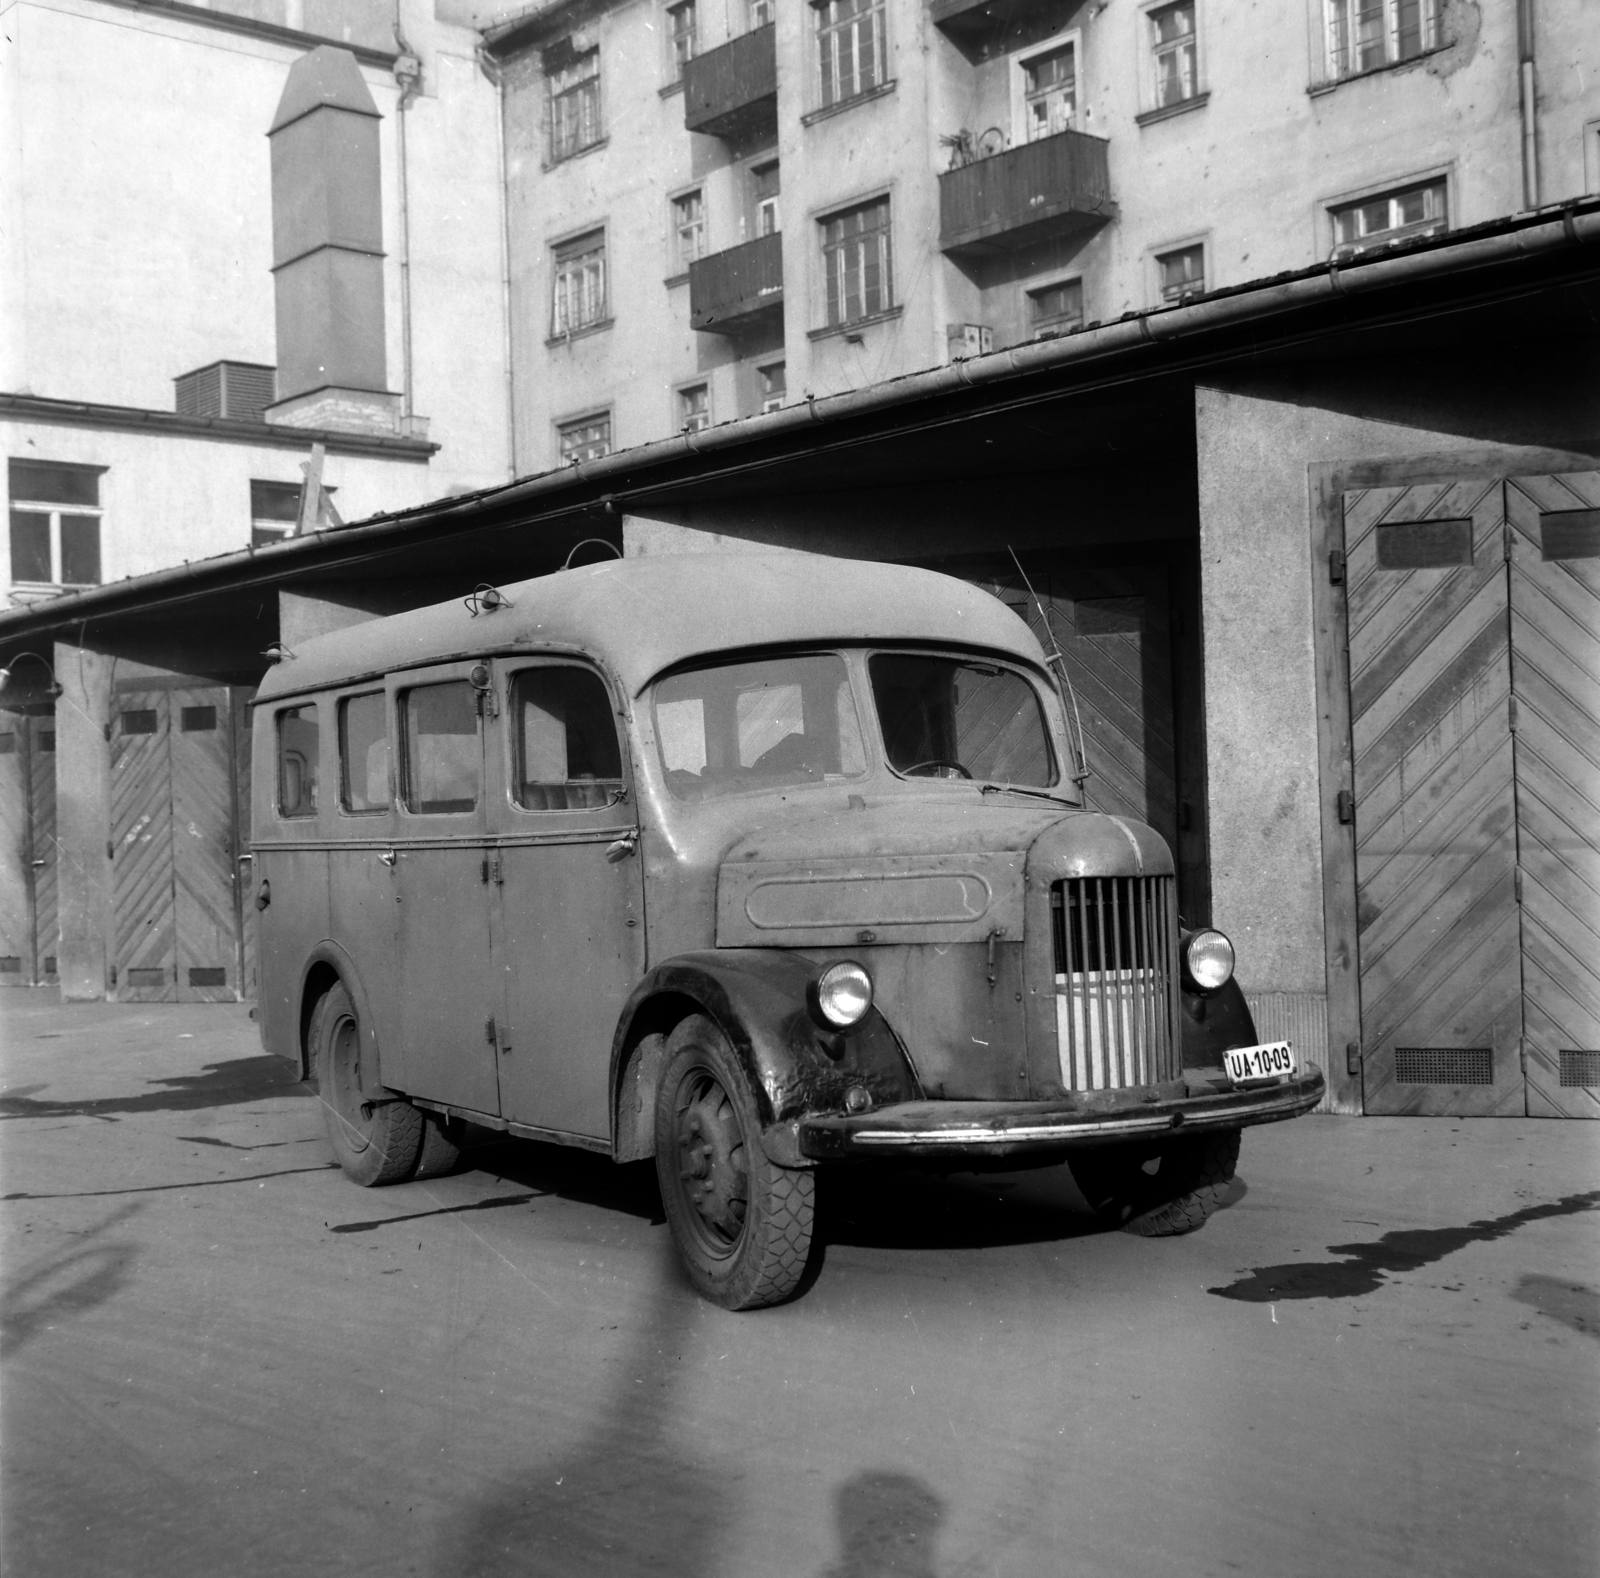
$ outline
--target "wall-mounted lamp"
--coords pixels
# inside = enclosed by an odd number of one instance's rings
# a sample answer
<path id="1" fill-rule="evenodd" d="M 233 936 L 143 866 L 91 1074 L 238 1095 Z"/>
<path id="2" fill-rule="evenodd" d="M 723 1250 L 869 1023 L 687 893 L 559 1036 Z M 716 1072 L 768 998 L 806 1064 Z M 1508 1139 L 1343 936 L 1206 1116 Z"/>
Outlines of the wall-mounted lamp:
<path id="1" fill-rule="evenodd" d="M 17 654 L 4 666 L 0 666 L 0 707 L 18 707 L 38 699 L 38 693 L 30 691 L 26 681 L 14 677 L 14 670 L 26 659 L 31 659 L 42 666 L 49 676 L 49 683 L 42 694 L 52 700 L 61 695 L 64 688 L 57 682 L 52 665 L 37 653 L 26 651 Z"/>

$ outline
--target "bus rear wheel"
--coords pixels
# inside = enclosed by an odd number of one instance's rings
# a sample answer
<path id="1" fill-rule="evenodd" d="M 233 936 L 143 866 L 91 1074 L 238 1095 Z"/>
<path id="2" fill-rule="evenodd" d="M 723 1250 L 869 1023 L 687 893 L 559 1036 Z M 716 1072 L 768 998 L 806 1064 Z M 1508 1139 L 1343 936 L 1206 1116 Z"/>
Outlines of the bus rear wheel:
<path id="1" fill-rule="evenodd" d="M 750 1082 L 721 1031 L 710 1019 L 696 1014 L 680 1023 L 670 1036 L 655 1101 L 655 1160 L 665 1212 L 691 1283 L 707 1300 L 730 1310 L 752 1309 L 783 1302 L 799 1288 L 810 1256 L 815 1215 L 815 1177 L 811 1171 L 785 1168 L 772 1162 L 761 1145 L 759 1115 Z"/>
<path id="2" fill-rule="evenodd" d="M 402 1181 L 412 1176 L 423 1145 L 423 1114 L 406 1100 L 392 1099 L 375 1104 L 363 1100 L 359 1076 L 360 1021 L 348 991 L 342 983 L 331 988 L 318 1002 L 310 1026 L 310 1047 L 317 1072 L 324 1121 L 331 1148 L 343 1172 L 356 1183 L 370 1187 Z"/>
<path id="3" fill-rule="evenodd" d="M 1098 1217 L 1106 1223 L 1141 1236 L 1175 1236 L 1199 1229 L 1223 1203 L 1232 1185 L 1240 1147 L 1241 1131 L 1234 1129 L 1148 1144 L 1118 1145 L 1084 1150 L 1068 1159 L 1073 1179 Z"/>

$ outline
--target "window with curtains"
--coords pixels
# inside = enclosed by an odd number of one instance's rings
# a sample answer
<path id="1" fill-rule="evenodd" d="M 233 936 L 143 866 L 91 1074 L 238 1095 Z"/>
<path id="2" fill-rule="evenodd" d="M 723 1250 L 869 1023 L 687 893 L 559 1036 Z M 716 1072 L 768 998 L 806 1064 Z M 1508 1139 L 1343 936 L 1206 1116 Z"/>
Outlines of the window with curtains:
<path id="1" fill-rule="evenodd" d="M 1179 3 L 1154 8 L 1145 13 L 1150 34 L 1154 106 L 1159 109 L 1183 102 L 1196 96 L 1199 90 L 1198 73 L 1196 13 L 1194 0 L 1179 0 Z"/>
<path id="2" fill-rule="evenodd" d="M 673 226 L 675 235 L 675 254 L 676 272 L 687 272 L 691 263 L 706 255 L 706 233 L 703 195 L 700 189 L 674 197 L 671 201 Z"/>
<path id="3" fill-rule="evenodd" d="M 696 0 L 682 0 L 666 9 L 667 31 L 672 57 L 673 81 L 681 78 L 686 65 L 698 52 L 698 32 Z"/>
<path id="4" fill-rule="evenodd" d="M 888 311 L 894 304 L 889 198 L 885 197 L 820 220 L 826 303 L 826 322 L 831 327 Z"/>
<path id="5" fill-rule="evenodd" d="M 1333 244 L 1337 250 L 1354 249 L 1438 233 L 1448 228 L 1447 183 L 1441 178 L 1404 187 L 1330 209 Z"/>
<path id="6" fill-rule="evenodd" d="M 1203 293 L 1206 289 L 1204 248 L 1203 244 L 1194 244 L 1156 255 L 1155 261 L 1157 270 L 1160 299 L 1164 305 L 1176 304 L 1188 297 Z"/>
<path id="7" fill-rule="evenodd" d="M 1325 0 L 1329 76 L 1336 79 L 1400 63 L 1439 46 L 1441 0 Z"/>
<path id="8" fill-rule="evenodd" d="M 1022 62 L 1027 140 L 1032 141 L 1071 129 L 1076 110 L 1076 47 L 1071 43 Z"/>
<path id="9" fill-rule="evenodd" d="M 599 50 L 594 48 L 566 59 L 562 64 L 547 72 L 549 151 L 548 163 L 555 164 L 602 140 Z"/>
<path id="10" fill-rule="evenodd" d="M 820 86 L 819 104 L 825 108 L 868 92 L 887 80 L 884 0 L 825 0 L 813 6 L 816 19 Z"/>
<path id="11" fill-rule="evenodd" d="M 606 239 L 604 230 L 596 230 L 553 247 L 552 260 L 553 290 L 551 332 L 554 337 L 569 335 L 608 320 L 606 253 Z"/>

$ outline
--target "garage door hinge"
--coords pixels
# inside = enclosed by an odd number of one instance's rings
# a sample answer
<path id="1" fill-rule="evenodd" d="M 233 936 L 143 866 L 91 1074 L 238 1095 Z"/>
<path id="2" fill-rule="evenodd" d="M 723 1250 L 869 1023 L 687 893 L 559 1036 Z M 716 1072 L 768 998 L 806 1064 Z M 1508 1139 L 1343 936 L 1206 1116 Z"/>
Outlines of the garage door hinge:
<path id="1" fill-rule="evenodd" d="M 1523 870 L 1519 867 L 1514 870 L 1514 889 L 1515 901 L 1520 905 L 1523 901 Z"/>
<path id="2" fill-rule="evenodd" d="M 1348 1075 L 1358 1075 L 1361 1071 L 1361 1046 L 1359 1040 L 1352 1040 L 1347 1042 L 1346 1055 L 1346 1070 Z"/>
<path id="3" fill-rule="evenodd" d="M 1329 552 L 1328 560 L 1329 580 L 1332 585 L 1341 585 L 1345 583 L 1346 573 L 1346 559 L 1344 550 L 1335 548 Z"/>
<path id="4" fill-rule="evenodd" d="M 485 853 L 480 862 L 480 875 L 482 883 L 487 884 L 492 880 L 495 884 L 503 884 L 504 878 L 500 850 L 494 850 Z"/>
<path id="5" fill-rule="evenodd" d="M 1353 791 L 1346 789 L 1338 791 L 1336 802 L 1338 821 L 1344 825 L 1352 824 L 1354 820 L 1354 800 Z"/>
<path id="6" fill-rule="evenodd" d="M 1508 699 L 1508 720 L 1510 731 L 1515 732 L 1518 726 L 1518 708 L 1516 698 L 1513 696 Z"/>

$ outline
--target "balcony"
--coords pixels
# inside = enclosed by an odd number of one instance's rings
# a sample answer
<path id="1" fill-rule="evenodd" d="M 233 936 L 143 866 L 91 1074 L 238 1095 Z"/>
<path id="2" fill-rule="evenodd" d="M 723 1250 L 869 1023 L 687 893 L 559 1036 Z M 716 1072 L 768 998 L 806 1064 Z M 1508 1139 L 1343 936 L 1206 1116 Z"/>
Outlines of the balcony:
<path id="1" fill-rule="evenodd" d="M 782 237 L 775 233 L 692 262 L 689 273 L 691 326 L 696 330 L 732 335 L 746 334 L 781 317 L 783 296 Z"/>
<path id="2" fill-rule="evenodd" d="M 1065 23 L 1056 13 L 1061 7 L 1051 5 L 1049 0 L 929 0 L 929 12 L 932 20 L 972 63 L 977 63 L 1003 50 L 1009 37 L 1012 49 L 1054 31 Z M 1040 17 L 1056 17 L 1053 23 L 1038 27 Z"/>
<path id="3" fill-rule="evenodd" d="M 759 134 L 776 135 L 777 74 L 773 24 L 767 24 L 687 62 L 684 69 L 684 116 L 686 129 L 736 141 L 751 140 Z"/>
<path id="4" fill-rule="evenodd" d="M 940 248 L 949 255 L 979 257 L 1021 249 L 1100 226 L 1117 215 L 1109 193 L 1106 140 L 1068 130 L 965 165 L 940 175 L 941 225 Z"/>

